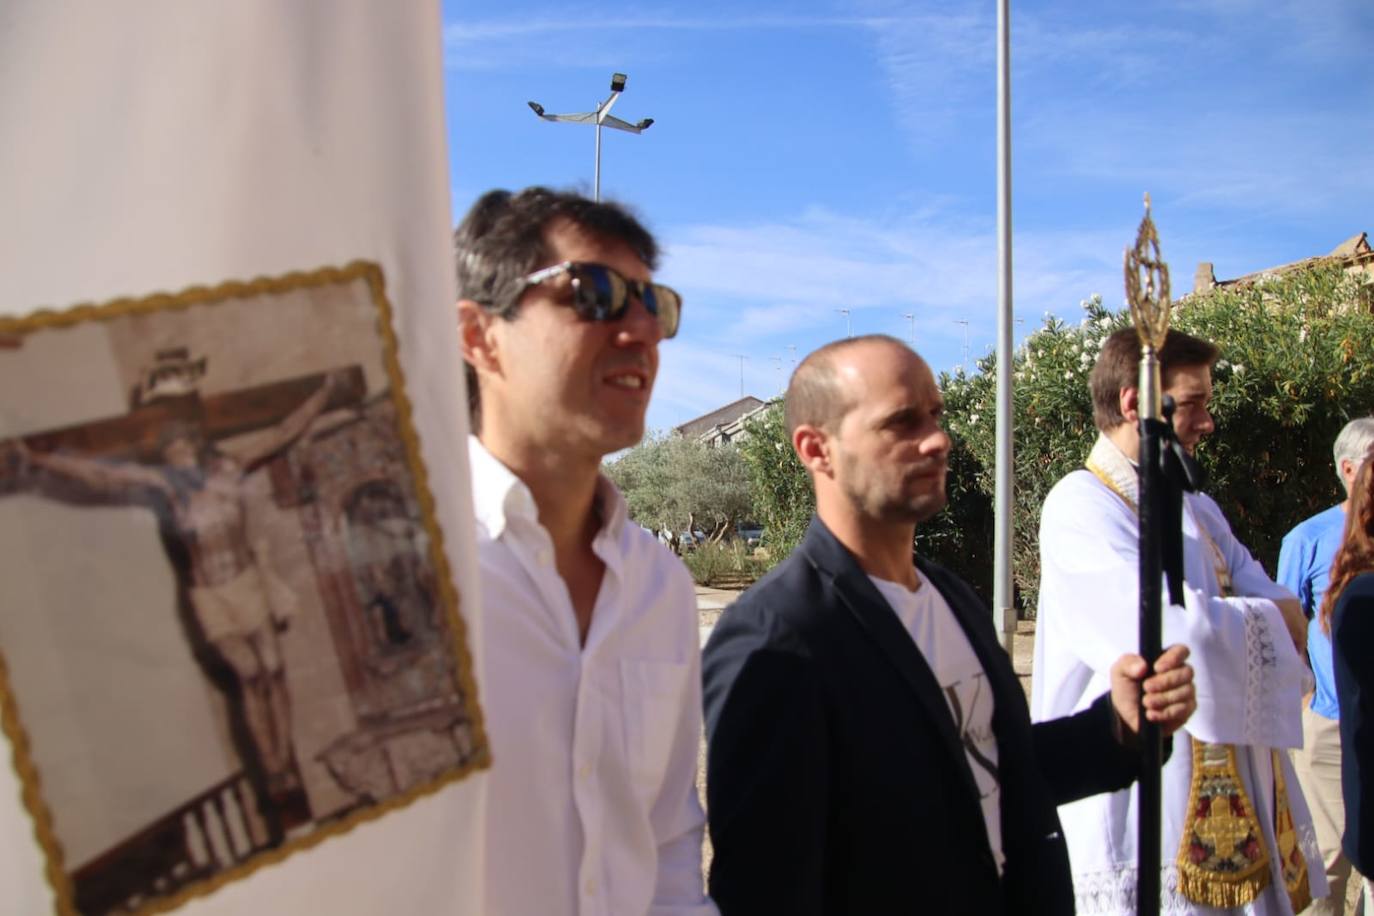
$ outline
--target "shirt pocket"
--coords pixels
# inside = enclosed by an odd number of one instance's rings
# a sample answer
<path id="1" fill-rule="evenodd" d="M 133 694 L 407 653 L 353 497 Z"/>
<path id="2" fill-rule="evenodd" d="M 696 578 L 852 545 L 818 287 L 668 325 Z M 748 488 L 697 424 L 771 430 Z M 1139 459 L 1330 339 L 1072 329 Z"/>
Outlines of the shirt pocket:
<path id="1" fill-rule="evenodd" d="M 628 770 L 636 793 L 650 802 L 659 794 L 669 763 L 686 702 L 690 702 L 688 683 L 691 668 L 688 663 L 626 659 L 620 661 L 624 733 Z"/>

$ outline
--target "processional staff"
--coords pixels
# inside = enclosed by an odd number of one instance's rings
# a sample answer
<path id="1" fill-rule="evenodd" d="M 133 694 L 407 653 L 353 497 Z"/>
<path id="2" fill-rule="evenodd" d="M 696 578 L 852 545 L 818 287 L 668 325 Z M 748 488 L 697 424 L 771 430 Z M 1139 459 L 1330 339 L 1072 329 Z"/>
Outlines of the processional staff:
<path id="1" fill-rule="evenodd" d="M 1174 436 L 1171 421 L 1173 400 L 1163 396 L 1159 353 L 1167 337 L 1171 314 L 1168 266 L 1162 260 L 1148 195 L 1134 247 L 1125 252 L 1125 285 L 1134 325 L 1142 347 L 1137 397 L 1140 427 L 1139 468 L 1139 652 L 1152 669 L 1162 650 L 1162 579 L 1167 576 L 1170 603 L 1183 604 L 1182 493 L 1200 485 L 1194 465 L 1187 459 Z M 1140 712 L 1142 757 L 1139 785 L 1137 916 L 1157 916 L 1160 904 L 1162 734 L 1159 725 L 1146 719 L 1143 704 Z"/>

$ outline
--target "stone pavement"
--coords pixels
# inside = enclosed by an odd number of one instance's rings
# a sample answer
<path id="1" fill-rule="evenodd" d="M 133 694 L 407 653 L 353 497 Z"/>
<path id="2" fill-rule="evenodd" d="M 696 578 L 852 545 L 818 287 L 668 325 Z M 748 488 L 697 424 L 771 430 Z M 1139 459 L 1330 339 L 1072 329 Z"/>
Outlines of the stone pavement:
<path id="1" fill-rule="evenodd" d="M 699 617 L 700 643 L 704 646 L 721 612 L 738 597 L 741 590 L 711 588 L 697 585 L 696 590 L 696 598 Z"/>

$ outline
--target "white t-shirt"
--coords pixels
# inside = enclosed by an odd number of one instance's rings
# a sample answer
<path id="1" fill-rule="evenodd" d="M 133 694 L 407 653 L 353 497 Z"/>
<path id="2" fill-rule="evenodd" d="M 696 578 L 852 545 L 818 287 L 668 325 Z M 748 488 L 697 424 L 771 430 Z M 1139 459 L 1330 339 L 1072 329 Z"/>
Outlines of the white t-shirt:
<path id="1" fill-rule="evenodd" d="M 985 672 L 966 636 L 945 599 L 933 585 L 923 581 L 914 592 L 900 584 L 870 576 L 871 580 L 892 608 L 930 667 L 945 696 L 978 790 L 991 849 L 1000 874 L 1004 864 L 1000 815 L 1000 785 L 997 748 L 993 727 L 994 702 Z"/>

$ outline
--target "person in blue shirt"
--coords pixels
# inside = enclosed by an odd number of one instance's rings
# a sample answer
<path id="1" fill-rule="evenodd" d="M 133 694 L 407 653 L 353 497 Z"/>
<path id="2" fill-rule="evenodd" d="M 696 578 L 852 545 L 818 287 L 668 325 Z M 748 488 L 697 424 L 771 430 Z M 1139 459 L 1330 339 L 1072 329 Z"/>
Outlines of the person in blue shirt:
<path id="1" fill-rule="evenodd" d="M 1339 712 L 1333 672 L 1331 641 L 1315 616 L 1327 589 L 1332 560 L 1341 543 L 1353 480 L 1363 460 L 1374 452 L 1374 416 L 1351 421 L 1339 432 L 1333 448 L 1336 470 L 1347 498 L 1300 523 L 1285 536 L 1280 553 L 1277 581 L 1297 594 L 1310 621 L 1307 642 L 1309 661 L 1316 680 L 1315 692 L 1303 707 L 1303 748 L 1293 753 L 1295 772 L 1311 810 L 1331 892 L 1329 896 L 1313 902 L 1305 914 L 1342 914 L 1352 865 L 1340 850 L 1345 818 L 1341 790 Z"/>

